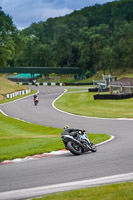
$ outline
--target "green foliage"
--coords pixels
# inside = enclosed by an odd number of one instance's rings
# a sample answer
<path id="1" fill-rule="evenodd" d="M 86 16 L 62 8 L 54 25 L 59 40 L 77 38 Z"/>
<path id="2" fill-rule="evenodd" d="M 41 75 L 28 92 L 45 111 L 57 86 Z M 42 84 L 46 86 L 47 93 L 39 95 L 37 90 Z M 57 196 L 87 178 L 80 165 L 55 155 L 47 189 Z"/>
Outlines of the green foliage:
<path id="1" fill-rule="evenodd" d="M 48 19 L 46 22 L 33 23 L 30 27 L 18 32 L 13 25 L 11 18 L 3 13 L 0 9 L 0 66 L 15 66 L 60 67 L 79 67 L 91 72 L 94 73 L 102 69 L 105 73 L 108 69 L 110 73 L 114 70 L 119 69 L 125 70 L 127 68 L 133 69 L 133 61 L 132 57 L 133 53 L 133 41 L 132 37 L 133 33 L 133 0 L 120 0 L 111 2 L 101 5 L 97 4 L 93 6 L 87 7 L 79 11 L 75 11 L 69 15 L 62 17 Z"/>
<path id="2" fill-rule="evenodd" d="M 85 74 L 86 78 L 88 78 L 92 76 L 92 72 L 88 70 L 88 72 L 87 70 Z"/>
<path id="3" fill-rule="evenodd" d="M 61 24 L 56 27 L 54 43 L 53 47 L 54 49 L 54 60 L 56 61 L 56 65 L 61 67 L 62 66 L 68 66 L 70 65 L 71 51 L 71 45 L 70 36 L 70 32 L 67 26 L 68 25 Z"/>
<path id="4" fill-rule="evenodd" d="M 12 61 L 13 54 L 15 50 L 15 46 L 16 40 L 17 31 L 15 26 L 13 24 L 11 17 L 10 17 L 3 12 L 1 8 L 0 9 L 0 68 L 3 68 L 7 66 L 10 66 L 10 62 Z"/>

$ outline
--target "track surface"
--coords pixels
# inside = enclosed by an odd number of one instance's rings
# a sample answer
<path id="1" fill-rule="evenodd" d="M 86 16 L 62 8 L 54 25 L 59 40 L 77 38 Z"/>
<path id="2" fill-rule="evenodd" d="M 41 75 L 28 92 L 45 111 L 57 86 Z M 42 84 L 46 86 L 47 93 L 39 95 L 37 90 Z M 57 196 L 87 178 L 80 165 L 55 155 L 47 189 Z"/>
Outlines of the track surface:
<path id="1" fill-rule="evenodd" d="M 69 124 L 71 127 L 78 128 L 82 128 L 89 132 L 94 133 L 105 133 L 116 136 L 113 141 L 98 147 L 97 153 L 90 153 L 84 154 L 80 156 L 74 156 L 69 153 L 63 155 L 52 157 L 44 158 L 32 161 L 17 163 L 6 165 L 0 165 L 0 192 L 4 192 L 21 189 L 25 189 L 50 185 L 75 181 L 85 180 L 120 174 L 123 174 L 133 172 L 133 122 L 132 120 L 116 120 L 87 118 L 78 116 L 74 116 L 63 113 L 56 110 L 52 107 L 53 100 L 57 98 L 65 89 L 62 87 L 38 86 L 40 103 L 36 106 L 33 105 L 33 96 L 18 101 L 3 105 L 0 105 L 0 109 L 2 109 L 6 114 L 29 122 L 53 127 L 62 128 L 65 124 Z"/>

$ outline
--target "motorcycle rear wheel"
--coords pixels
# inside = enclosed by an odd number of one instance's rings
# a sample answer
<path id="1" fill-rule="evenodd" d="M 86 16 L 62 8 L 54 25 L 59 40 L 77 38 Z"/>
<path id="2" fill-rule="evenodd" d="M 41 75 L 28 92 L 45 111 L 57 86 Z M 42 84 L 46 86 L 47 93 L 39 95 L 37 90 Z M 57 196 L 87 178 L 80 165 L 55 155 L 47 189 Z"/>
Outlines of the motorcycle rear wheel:
<path id="1" fill-rule="evenodd" d="M 36 106 L 38 102 L 36 100 L 34 103 L 35 107 Z"/>
<path id="2" fill-rule="evenodd" d="M 69 141 L 67 144 L 67 148 L 72 154 L 77 155 L 81 155 L 82 151 L 82 148 L 77 144 L 75 142 Z"/>

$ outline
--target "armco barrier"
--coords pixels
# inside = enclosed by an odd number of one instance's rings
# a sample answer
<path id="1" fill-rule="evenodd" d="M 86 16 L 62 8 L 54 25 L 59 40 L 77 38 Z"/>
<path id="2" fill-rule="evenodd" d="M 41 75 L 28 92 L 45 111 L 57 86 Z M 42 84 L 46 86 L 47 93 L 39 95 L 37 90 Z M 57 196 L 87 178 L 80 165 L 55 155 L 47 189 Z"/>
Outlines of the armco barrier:
<path id="1" fill-rule="evenodd" d="M 133 98 L 133 93 L 129 94 L 98 94 L 93 96 L 94 98 L 94 100 L 103 100 L 101 99 L 105 100 L 109 99 L 116 100 L 124 99 Z"/>
<path id="2" fill-rule="evenodd" d="M 45 82 L 43 83 L 35 83 L 38 85 L 51 86 L 62 86 L 64 84 L 62 83 L 58 83 L 60 82 L 54 83 L 47 82 L 49 83 Z M 34 83 L 28 82 L 20 82 L 17 84 L 22 85 L 36 85 Z"/>
<path id="3" fill-rule="evenodd" d="M 53 83 L 49 82 L 45 82 L 41 83 L 35 83 L 38 85 L 53 86 L 80 86 L 87 85 L 91 85 L 94 83 L 63 83 L 55 82 L 57 83 L 51 82 Z M 19 85 L 36 85 L 34 83 L 28 82 L 18 82 Z"/>
<path id="4" fill-rule="evenodd" d="M 12 98 L 17 96 L 26 94 L 30 93 L 30 89 L 26 90 L 18 91 L 12 93 L 6 94 L 6 98 Z"/>

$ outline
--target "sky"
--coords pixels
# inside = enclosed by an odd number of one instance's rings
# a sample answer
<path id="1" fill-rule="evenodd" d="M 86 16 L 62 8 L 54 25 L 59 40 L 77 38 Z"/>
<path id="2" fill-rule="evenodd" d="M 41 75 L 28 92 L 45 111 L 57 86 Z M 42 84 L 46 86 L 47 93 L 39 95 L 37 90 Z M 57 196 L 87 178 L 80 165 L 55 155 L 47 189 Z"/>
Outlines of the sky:
<path id="1" fill-rule="evenodd" d="M 33 22 L 37 23 L 41 21 L 45 21 L 49 18 L 59 17 L 60 16 L 64 16 L 71 13 L 75 10 L 79 10 L 83 8 L 88 6 L 92 6 L 96 4 L 96 3 L 101 4 L 114 1 L 115 0 L 0 0 L 0 7 L 2 7 L 2 10 L 11 17 L 13 22 L 19 30 L 29 27 Z"/>

